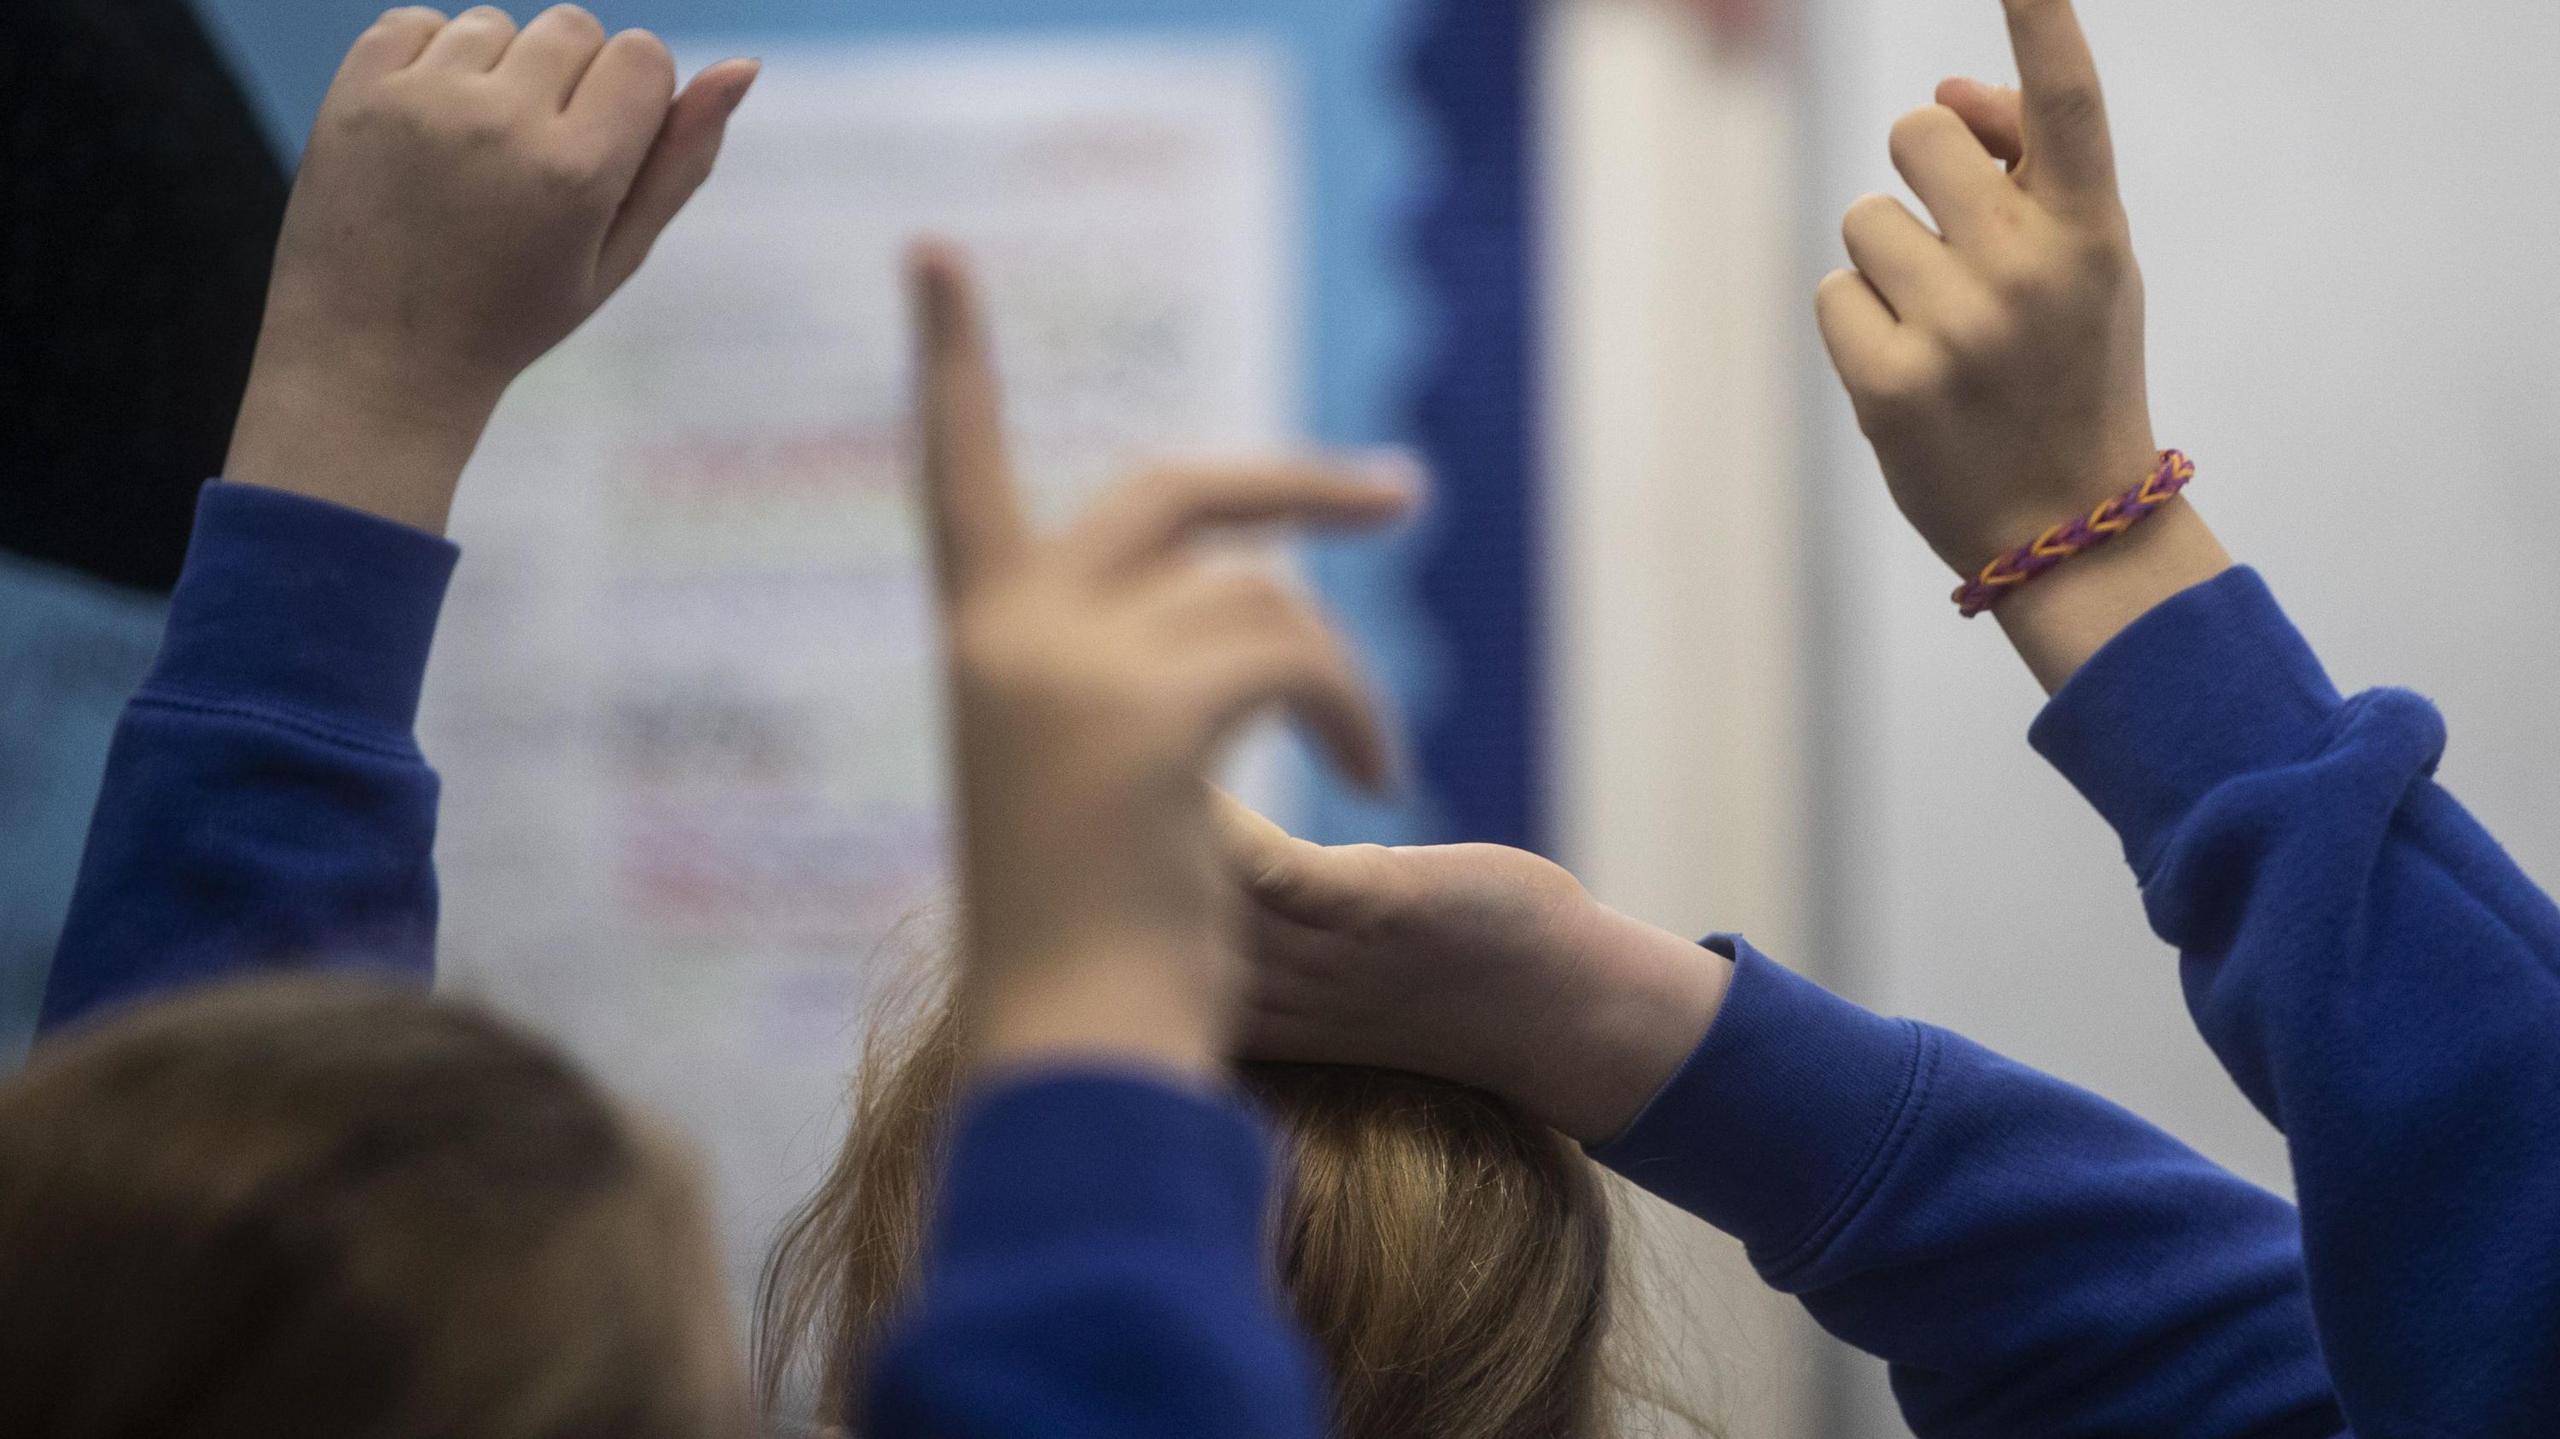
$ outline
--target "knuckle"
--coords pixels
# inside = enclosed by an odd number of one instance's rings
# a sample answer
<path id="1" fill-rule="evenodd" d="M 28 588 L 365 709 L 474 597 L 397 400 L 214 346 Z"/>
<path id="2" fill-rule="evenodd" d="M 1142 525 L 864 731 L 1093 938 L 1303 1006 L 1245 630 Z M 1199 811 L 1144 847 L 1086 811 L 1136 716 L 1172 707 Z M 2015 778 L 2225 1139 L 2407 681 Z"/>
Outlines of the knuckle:
<path id="1" fill-rule="evenodd" d="M 1176 468 L 1160 468 L 1141 475 L 1135 487 L 1137 498 L 1145 508 L 1158 513 L 1179 513 L 1202 503 L 1214 492 L 1226 488 L 1221 477 L 1206 476 Z"/>
<path id="2" fill-rule="evenodd" d="M 471 79 L 459 79 L 443 74 L 427 74 L 404 86 L 391 107 L 399 112 L 399 122 L 416 127 L 429 142 L 454 149 L 481 151 L 505 148 L 515 143 L 521 128 L 517 112 L 509 97 Z"/>
<path id="3" fill-rule="evenodd" d="M 963 607 L 952 619 L 949 643 L 954 664 L 981 683 L 1008 689 L 1037 681 L 1047 648 L 1001 606 L 973 605 Z"/>
<path id="4" fill-rule="evenodd" d="M 2092 128 L 2104 121 L 2106 109 L 2102 90 L 2092 82 L 2069 82 L 2047 87 L 2038 92 L 2037 106 L 2047 121 L 2057 128 L 2074 131 Z"/>
<path id="5" fill-rule="evenodd" d="M 1997 304 L 1975 301 L 1948 306 L 1938 317 L 1934 327 L 1952 357 L 1961 361 L 1976 361 L 2003 354 L 2014 348 L 2019 335 L 2019 329 L 2011 313 Z"/>
<path id="6" fill-rule="evenodd" d="M 1104 508 L 1153 516 L 1179 509 L 1186 503 L 1194 487 L 1191 478 L 1180 471 L 1166 468 L 1151 468 L 1140 471 L 1121 481 L 1107 499 Z"/>
<path id="7" fill-rule="evenodd" d="M 571 27 L 586 35 L 599 36 L 603 34 L 603 23 L 588 9 L 578 4 L 558 4 L 546 11 L 543 18 L 555 24 Z"/>
<path id="8" fill-rule="evenodd" d="M 1355 893 L 1345 896 L 1331 917 L 1334 926 L 1356 942 L 1372 945 L 1396 944 L 1408 939 L 1422 905 L 1398 853 L 1387 845 L 1363 843 L 1337 848 L 1335 855 L 1371 878 Z"/>
<path id="9" fill-rule="evenodd" d="M 2091 280 L 2104 283 L 2119 282 L 2129 277 L 2135 269 L 2130 245 L 2116 227 L 2104 226 L 2075 232 L 2069 246 L 2074 266 Z"/>
<path id="10" fill-rule="evenodd" d="M 1930 105 L 1907 112 L 1895 121 L 1889 133 L 1889 151 L 1898 164 L 1914 157 L 1949 134 L 1948 125 L 1962 127 L 1963 122 L 1953 111 L 1942 105 Z"/>
<path id="11" fill-rule="evenodd" d="M 1267 618 L 1288 616 L 1298 607 L 1295 595 L 1275 577 L 1266 573 L 1250 573 L 1238 577 L 1233 581 L 1235 597 L 1240 606 L 1255 616 Z"/>
<path id="12" fill-rule="evenodd" d="M 1149 533 L 1170 527 L 1186 508 L 1188 490 L 1178 473 L 1151 470 L 1140 472 L 1118 482 L 1093 505 L 1080 526 L 1082 533 L 1092 538 L 1117 530 Z"/>
<path id="13" fill-rule="evenodd" d="M 2025 201 L 2013 190 L 2003 192 L 1996 201 L 1984 207 L 1982 213 L 1984 227 L 1987 233 L 2000 238 L 2001 243 L 2018 243 L 2017 238 L 2027 233 L 2035 217 Z"/>
<path id="14" fill-rule="evenodd" d="M 1911 350 L 1880 359 L 1862 380 L 1859 408 L 1887 418 L 1898 417 L 1930 402 L 1946 388 L 1948 367 L 1943 357 L 1931 351 Z"/>
<path id="15" fill-rule="evenodd" d="M 2025 307 L 2041 308 L 2068 294 L 2073 285 L 2073 268 L 2067 256 L 2057 254 L 2048 246 L 2004 247 L 1985 258 L 1985 274 L 1996 291 L 2008 300 Z"/>
<path id="16" fill-rule="evenodd" d="M 515 127 L 507 116 L 493 109 L 470 107 L 444 115 L 437 124 L 439 138 L 458 148 L 479 151 L 504 149 L 517 137 Z"/>
<path id="17" fill-rule="evenodd" d="M 1890 198 L 1880 193 L 1870 192 L 1859 197 L 1850 204 L 1844 213 L 1844 225 L 1856 226 L 1871 222 L 1874 217 L 1892 204 Z"/>
<path id="18" fill-rule="evenodd" d="M 1844 215 L 1842 229 L 1844 237 L 1853 239 L 1860 234 L 1870 232 L 1879 225 L 1890 221 L 1900 210 L 1900 203 L 1892 197 L 1881 193 L 1871 193 L 1861 197 L 1850 205 Z"/>
<path id="19" fill-rule="evenodd" d="M 1246 574 L 1215 581 L 1211 593 L 1221 620 L 1240 638 L 1247 635 L 1263 637 L 1292 630 L 1297 627 L 1296 600 L 1278 582 L 1264 575 Z"/>
<path id="20" fill-rule="evenodd" d="M 593 159 L 577 151 L 550 148 L 537 155 L 528 167 L 534 182 L 545 195 L 557 201 L 580 207 L 599 202 L 603 199 L 604 171 Z"/>
<path id="21" fill-rule="evenodd" d="M 1373 842 L 1363 842 L 1342 847 L 1338 852 L 1344 857 L 1376 872 L 1384 873 L 1393 866 L 1397 852 L 1385 845 Z"/>
<path id="22" fill-rule="evenodd" d="M 1176 469 L 1155 469 L 1129 483 L 1129 506 L 1154 530 L 1177 530 L 1190 516 L 1212 507 L 1232 486 L 1226 477 Z"/>
<path id="23" fill-rule="evenodd" d="M 343 92 L 322 112 L 321 125 L 332 132 L 355 136 L 368 136 L 385 131 L 395 131 L 415 127 L 416 118 L 401 96 L 402 78 L 395 75 L 372 87 Z"/>
<path id="24" fill-rule="evenodd" d="M 614 36 L 609 44 L 626 52 L 635 60 L 643 63 L 650 69 L 664 73 L 671 85 L 676 71 L 672 52 L 665 42 L 655 33 L 645 29 L 634 28 L 625 30 Z"/>
<path id="25" fill-rule="evenodd" d="M 1345 694 L 1345 686 L 1340 670 L 1318 645 L 1306 639 L 1282 647 L 1273 657 L 1273 691 L 1321 707 L 1341 703 Z"/>
<path id="26" fill-rule="evenodd" d="M 1834 329 L 1847 321 L 1871 290 L 1864 276 L 1854 269 L 1842 268 L 1827 274 L 1817 286 L 1814 295 L 1815 316 L 1826 337 L 1836 342 L 1847 337 L 1848 331 Z"/>

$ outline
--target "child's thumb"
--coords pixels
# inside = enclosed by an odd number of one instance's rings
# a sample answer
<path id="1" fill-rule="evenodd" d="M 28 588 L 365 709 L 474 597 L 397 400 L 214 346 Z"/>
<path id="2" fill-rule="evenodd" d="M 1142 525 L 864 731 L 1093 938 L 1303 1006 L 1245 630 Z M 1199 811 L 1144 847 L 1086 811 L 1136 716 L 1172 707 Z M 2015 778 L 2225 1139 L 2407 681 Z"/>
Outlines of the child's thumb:
<path id="1" fill-rule="evenodd" d="M 676 98 L 604 244 L 600 264 L 607 291 L 616 289 L 640 268 L 655 243 L 713 172 L 729 121 L 761 72 L 757 61 L 726 61 L 703 72 Z"/>

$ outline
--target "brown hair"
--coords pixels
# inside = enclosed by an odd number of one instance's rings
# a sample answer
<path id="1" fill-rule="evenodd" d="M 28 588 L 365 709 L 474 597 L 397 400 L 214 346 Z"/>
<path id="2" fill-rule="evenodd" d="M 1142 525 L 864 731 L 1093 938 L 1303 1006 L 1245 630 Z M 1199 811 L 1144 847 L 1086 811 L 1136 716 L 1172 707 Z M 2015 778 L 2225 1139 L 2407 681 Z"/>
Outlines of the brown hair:
<path id="1" fill-rule="evenodd" d="M 1598 1439 L 1616 1428 L 1602 1356 L 1612 1317 L 1612 1203 L 1595 1166 L 1572 1144 L 1487 1093 L 1383 1070 L 1260 1064 L 1245 1069 L 1245 1083 L 1283 1134 L 1291 1156 L 1273 1239 L 1280 1285 L 1314 1338 L 1332 1379 L 1335 1432 L 1345 1439 Z M 822 1186 L 784 1229 L 766 1269 L 757 1340 L 758 1370 L 768 1407 L 779 1411 L 796 1380 L 814 1381 L 823 1419 L 843 1423 L 884 1324 L 910 1290 L 961 1068 L 960 1022 L 946 1001 L 913 1022 L 878 1025 L 855 1083 L 850 1132 Z"/>
<path id="2" fill-rule="evenodd" d="M 554 1048 L 477 1009 L 348 982 L 265 981 L 152 1006 L 47 1048 L 0 1096 L 0 1431 L 19 1439 L 187 1434 L 190 1438 L 687 1439 L 746 1430 L 747 1414 L 704 1210 L 690 1166 L 623 1114 Z"/>

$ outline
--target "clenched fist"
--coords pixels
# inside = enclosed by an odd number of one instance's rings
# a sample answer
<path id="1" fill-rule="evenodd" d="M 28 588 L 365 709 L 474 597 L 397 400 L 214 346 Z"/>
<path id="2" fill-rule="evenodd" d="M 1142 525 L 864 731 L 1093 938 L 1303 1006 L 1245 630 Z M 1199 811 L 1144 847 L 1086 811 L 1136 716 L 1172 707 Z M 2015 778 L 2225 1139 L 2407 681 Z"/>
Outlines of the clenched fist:
<path id="1" fill-rule="evenodd" d="M 661 40 L 637 30 L 611 37 L 589 12 L 564 4 L 520 29 L 502 10 L 484 6 L 450 19 L 423 7 L 390 11 L 356 42 L 321 109 L 284 223 L 258 356 L 229 477 L 312 491 L 428 529 L 441 528 L 454 476 L 507 385 L 581 324 L 636 271 L 652 245 L 711 172 L 727 122 L 758 73 L 750 61 L 714 65 L 679 93 L 674 60 Z"/>

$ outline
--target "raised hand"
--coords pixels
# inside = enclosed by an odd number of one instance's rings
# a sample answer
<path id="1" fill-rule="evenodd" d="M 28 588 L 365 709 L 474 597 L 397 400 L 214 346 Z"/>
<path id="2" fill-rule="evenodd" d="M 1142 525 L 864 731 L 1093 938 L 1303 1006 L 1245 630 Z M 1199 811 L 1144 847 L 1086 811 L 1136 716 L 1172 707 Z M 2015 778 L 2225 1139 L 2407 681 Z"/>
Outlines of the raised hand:
<path id="1" fill-rule="evenodd" d="M 575 330 L 636 271 L 652 245 L 711 172 L 728 121 L 758 73 L 748 60 L 713 65 L 679 93 L 673 56 L 658 38 L 635 30 L 611 37 L 589 12 L 564 4 L 519 29 L 503 10 L 483 6 L 451 19 L 423 7 L 389 11 L 354 44 L 321 109 L 286 218 L 255 368 L 228 477 L 308 491 L 431 530 L 441 530 L 458 473 L 502 393 L 521 371 Z"/>
<path id="2" fill-rule="evenodd" d="M 2070 0 L 2005 0 L 2022 86 L 2012 93 L 1965 79 L 1946 82 L 1935 105 L 1904 115 L 1891 132 L 1892 161 L 1931 213 L 1935 229 L 1888 196 L 1868 196 L 1849 211 L 1843 233 L 1854 267 L 1826 277 L 1817 299 L 1822 332 L 1900 509 L 1944 561 L 1969 576 L 1995 556 L 2141 482 L 2158 458 L 2147 394 L 2143 288 L 2117 186 L 2113 144 L 2098 71 Z M 2158 600 L 2227 566 L 2227 557 L 2181 501 L 2118 546 L 2069 563 L 2018 594 L 1998 612 L 2034 668 L 2054 686 L 2107 637 Z"/>
<path id="3" fill-rule="evenodd" d="M 1243 1047 L 1250 1058 L 1395 1068 L 1465 1083 L 1509 1098 L 1539 1120 L 1577 1139 L 1597 1143 L 1621 1132 L 1685 1061 L 1715 1019 L 1731 977 L 1731 962 L 1687 940 L 1606 909 L 1566 870 L 1533 854 L 1499 846 L 1325 847 L 1294 838 L 1257 813 L 1222 797 L 1221 822 L 1229 865 L 1253 900 L 1252 987 Z"/>
<path id="4" fill-rule="evenodd" d="M 1271 577 L 1201 563 L 1194 541 L 1218 527 L 1280 523 L 1372 527 L 1405 513 L 1411 491 L 1332 464 L 1159 469 L 1122 486 L 1053 538 L 1031 534 L 1015 496 L 988 340 L 965 266 L 950 251 L 926 246 L 911 266 L 921 350 L 920 424 L 924 482 L 947 641 L 953 746 L 958 781 L 964 934 L 960 992 L 981 1066 L 1118 1058 L 1203 1076 L 1227 1063 L 1246 978 L 1239 952 L 1245 904 L 1222 863 L 1205 777 L 1236 730 L 1260 712 L 1283 707 L 1307 724 L 1351 778 L 1375 787 L 1387 779 L 1387 749 L 1370 699 L 1344 646 L 1309 605 Z"/>
<path id="5" fill-rule="evenodd" d="M 1818 296 L 1822 332 L 1902 511 L 1945 561 L 1965 573 L 2076 510 L 2138 481 L 2156 455 L 2146 395 L 2142 288 L 2116 186 L 2112 146 L 2098 75 L 2068 0 L 2007 0 L 2025 93 L 2019 131 L 1993 136 L 2010 153 L 1997 156 L 1957 110 L 1941 103 L 1904 115 L 1891 132 L 1892 161 L 1937 222 L 1934 229 L 1892 196 L 1869 195 L 1849 210 L 1842 232 L 1854 267 L 1826 277 Z M 1949 82 L 1946 98 L 1972 100 L 1963 82 Z"/>

